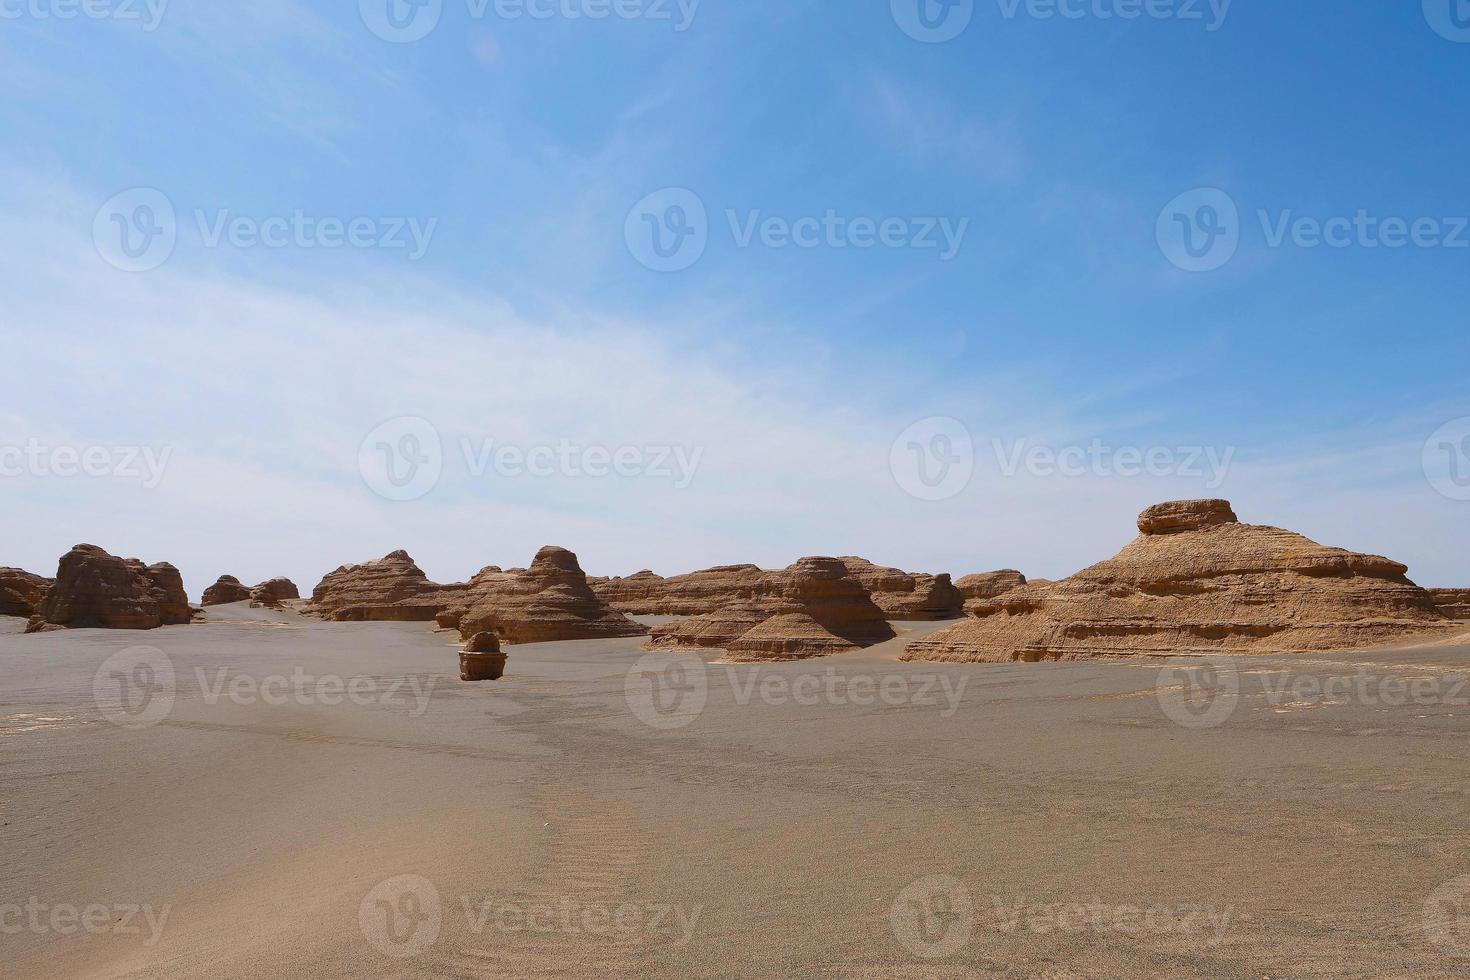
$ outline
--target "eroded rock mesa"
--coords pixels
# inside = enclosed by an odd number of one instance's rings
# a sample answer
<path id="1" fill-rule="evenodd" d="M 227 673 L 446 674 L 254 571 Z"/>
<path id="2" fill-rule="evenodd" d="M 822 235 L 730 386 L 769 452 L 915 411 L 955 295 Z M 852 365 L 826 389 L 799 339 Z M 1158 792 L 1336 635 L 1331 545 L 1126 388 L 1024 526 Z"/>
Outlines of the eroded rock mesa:
<path id="1" fill-rule="evenodd" d="M 890 639 L 895 635 L 883 610 L 875 603 L 867 588 L 850 574 L 842 559 L 814 557 L 804 558 L 783 571 L 766 572 L 747 588 L 748 595 L 715 610 L 654 628 L 650 647 L 665 649 L 723 648 L 733 660 L 783 660 L 819 656 L 868 646 Z"/>
<path id="2" fill-rule="evenodd" d="M 1405 566 L 1386 558 L 1326 547 L 1288 530 L 1240 523 L 1226 500 L 1175 501 L 1148 508 L 1138 519 L 1140 535 L 1113 558 L 1054 583 L 1033 583 L 966 606 L 971 617 L 910 644 L 903 659 L 966 662 L 1073 660 L 1101 656 L 1203 652 L 1268 653 L 1355 648 L 1396 641 L 1446 627 L 1451 621 L 1436 608 L 1434 597 L 1407 579 Z"/>
<path id="3" fill-rule="evenodd" d="M 881 567 L 860 557 L 844 557 L 839 559 L 852 577 L 859 581 L 869 592 L 873 600 L 890 620 L 926 621 L 961 618 L 964 599 L 947 574 L 908 573 L 896 568 Z"/>
<path id="4" fill-rule="evenodd" d="M 286 601 L 300 599 L 299 588 L 289 578 L 277 577 L 257 585 L 249 591 L 249 598 L 252 605 L 270 608 L 281 608 Z"/>
<path id="5" fill-rule="evenodd" d="M 245 601 L 250 598 L 251 590 L 242 584 L 239 579 L 232 575 L 222 575 L 215 583 L 204 590 L 202 597 L 202 605 L 206 607 L 235 602 Z"/>
<path id="6" fill-rule="evenodd" d="M 539 550 L 529 569 L 503 572 L 493 566 L 480 572 L 454 595 L 451 602 L 436 617 L 439 626 L 456 629 L 468 640 L 481 633 L 493 633 L 503 643 L 514 644 L 637 636 L 646 634 L 649 629 L 608 606 L 593 590 L 573 551 L 550 545 Z"/>
<path id="7" fill-rule="evenodd" d="M 449 603 L 451 594 L 464 586 L 444 586 L 431 582 L 406 551 L 398 550 L 377 561 L 343 566 L 326 575 L 314 590 L 306 608 L 307 612 L 335 621 L 397 621 L 420 622 L 432 621 Z"/>
<path id="8" fill-rule="evenodd" d="M 79 544 L 60 559 L 56 579 L 38 604 L 26 631 L 36 632 L 54 628 L 102 628 L 143 630 L 190 623 L 193 614 L 178 570 L 168 562 L 145 566 L 140 560 L 118 558 L 95 545 Z"/>
<path id="9" fill-rule="evenodd" d="M 46 592 L 51 586 L 53 580 L 16 568 L 0 567 L 0 615 L 6 616 L 27 617 L 34 615 Z"/>
<path id="10" fill-rule="evenodd" d="M 693 615 L 705 613 L 751 596 L 755 587 L 767 573 L 756 565 L 744 564 L 717 567 L 666 578 L 647 570 L 624 578 L 595 578 L 588 581 L 597 594 L 614 610 L 635 615 Z"/>

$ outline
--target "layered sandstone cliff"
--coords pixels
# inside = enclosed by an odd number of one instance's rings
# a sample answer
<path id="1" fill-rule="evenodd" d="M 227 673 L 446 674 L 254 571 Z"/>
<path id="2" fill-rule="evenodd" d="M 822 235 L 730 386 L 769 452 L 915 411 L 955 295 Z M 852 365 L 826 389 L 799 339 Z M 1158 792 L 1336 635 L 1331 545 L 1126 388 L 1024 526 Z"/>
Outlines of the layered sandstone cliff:
<path id="1" fill-rule="evenodd" d="M 967 606 L 972 618 L 913 642 L 903 657 L 907 660 L 997 662 L 1083 659 L 1098 656 L 1220 651 L 1258 653 L 1354 648 L 1395 641 L 1448 626 L 1431 595 L 1406 578 L 1406 567 L 1389 559 L 1322 546 L 1288 530 L 1240 523 L 1227 501 L 1177 501 L 1149 508 L 1138 518 L 1140 536 L 1114 557 L 1060 582 L 1028 585 Z"/>

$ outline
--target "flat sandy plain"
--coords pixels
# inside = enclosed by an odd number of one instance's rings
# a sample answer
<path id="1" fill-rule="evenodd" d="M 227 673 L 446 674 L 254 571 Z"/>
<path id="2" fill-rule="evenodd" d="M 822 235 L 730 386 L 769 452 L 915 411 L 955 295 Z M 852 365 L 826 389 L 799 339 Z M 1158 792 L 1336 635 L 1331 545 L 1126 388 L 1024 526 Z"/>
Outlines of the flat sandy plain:
<path id="1" fill-rule="evenodd" d="M 5 977 L 614 977 L 1461 977 L 1470 975 L 1470 701 L 1470 645 L 1227 661 L 1129 660 L 1081 664 L 941 666 L 896 662 L 905 642 L 935 624 L 904 624 L 900 640 L 853 656 L 756 667 L 645 655 L 638 639 L 511 647 L 508 677 L 498 684 L 459 684 L 454 637 L 418 624 L 331 624 L 231 605 L 211 610 L 209 623 L 142 633 L 79 631 L 20 637 L 20 620 L 0 620 L 0 854 L 0 957 Z"/>

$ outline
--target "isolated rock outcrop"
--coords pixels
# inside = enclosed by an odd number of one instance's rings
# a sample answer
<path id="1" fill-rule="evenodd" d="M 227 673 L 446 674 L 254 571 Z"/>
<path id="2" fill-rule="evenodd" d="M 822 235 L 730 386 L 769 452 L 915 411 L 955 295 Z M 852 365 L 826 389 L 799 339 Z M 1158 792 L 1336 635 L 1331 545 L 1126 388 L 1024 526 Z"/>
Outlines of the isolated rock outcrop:
<path id="1" fill-rule="evenodd" d="M 325 576 L 313 591 L 305 611 L 332 621 L 431 621 L 450 603 L 452 593 L 463 590 L 463 586 L 444 586 L 431 582 L 406 551 L 398 550 L 377 561 L 343 566 Z"/>
<path id="2" fill-rule="evenodd" d="M 650 647 L 665 649 L 715 648 L 726 650 L 732 660 L 798 659 L 869 646 L 895 637 L 884 613 L 861 582 L 852 576 L 841 559 L 817 557 L 802 559 L 784 571 L 765 573 L 748 588 L 749 595 L 716 610 L 654 628 Z"/>
<path id="3" fill-rule="evenodd" d="M 588 579 L 592 589 L 612 608 L 622 612 L 640 615 L 695 615 L 709 612 L 722 606 L 751 596 L 757 585 L 767 573 L 756 565 L 745 564 L 716 567 L 666 578 L 646 570 L 624 578 L 608 578 Z"/>
<path id="4" fill-rule="evenodd" d="M 215 583 L 204 590 L 201 604 L 205 607 L 249 600 L 251 593 L 250 589 L 242 584 L 239 579 L 232 575 L 222 575 Z"/>
<path id="5" fill-rule="evenodd" d="M 902 659 L 971 662 L 1070 660 L 1100 656 L 1202 652 L 1265 653 L 1353 648 L 1394 641 L 1449 625 L 1430 594 L 1408 580 L 1406 567 L 1389 559 L 1325 547 L 1284 529 L 1238 523 L 1227 501 L 1176 501 L 1147 509 L 1138 520 L 1141 535 L 1114 557 L 1057 583 L 1033 584 L 966 606 L 972 617 L 911 643 Z"/>
<path id="6" fill-rule="evenodd" d="M 299 588 L 289 578 L 277 577 L 257 585 L 248 592 L 252 605 L 279 609 L 285 601 L 300 599 Z"/>
<path id="7" fill-rule="evenodd" d="M 507 656 L 502 650 L 498 639 L 494 633 L 484 632 L 475 635 L 469 640 L 460 655 L 460 675 L 462 681 L 473 682 L 498 680 L 503 677 Z"/>
<path id="8" fill-rule="evenodd" d="M 1470 620 L 1470 589 L 1430 589 L 1429 592 L 1441 612 L 1455 620 Z"/>
<path id="9" fill-rule="evenodd" d="M 168 562 L 145 566 L 140 560 L 115 557 L 96 545 L 80 544 L 61 558 L 55 582 L 40 601 L 27 628 L 28 633 L 59 627 L 82 628 L 146 629 L 190 623 L 193 614 L 178 570 Z"/>
<path id="10" fill-rule="evenodd" d="M 0 567 L 0 615 L 8 616 L 27 617 L 34 615 L 44 595 L 52 584 L 52 580 L 17 568 Z"/>
<path id="11" fill-rule="evenodd" d="M 458 629 L 465 639 L 486 632 L 495 634 L 501 642 L 513 644 L 636 636 L 647 634 L 648 628 L 609 607 L 591 588 L 574 552 L 552 545 L 539 550 L 529 569 L 503 572 L 496 568 L 483 569 L 467 584 L 459 587 L 451 603 L 435 617 L 441 627 Z"/>
<path id="12" fill-rule="evenodd" d="M 991 599 L 1028 584 L 1027 577 L 1020 572 L 1010 568 L 996 571 L 965 576 L 955 582 L 956 587 L 966 601 Z"/>
<path id="13" fill-rule="evenodd" d="M 882 567 L 859 557 L 844 557 L 840 560 L 850 576 L 858 580 L 869 592 L 874 601 L 889 619 L 908 621 L 940 620 L 958 618 L 963 615 L 963 597 L 948 574 L 935 575 L 905 572 L 899 569 Z"/>

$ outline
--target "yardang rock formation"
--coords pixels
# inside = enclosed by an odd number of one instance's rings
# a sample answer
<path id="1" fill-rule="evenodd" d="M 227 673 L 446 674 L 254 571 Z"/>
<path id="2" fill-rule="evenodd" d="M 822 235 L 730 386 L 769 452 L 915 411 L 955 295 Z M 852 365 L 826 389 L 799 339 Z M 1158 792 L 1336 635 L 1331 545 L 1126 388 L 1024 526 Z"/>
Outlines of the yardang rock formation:
<path id="1" fill-rule="evenodd" d="M 1390 559 L 1325 547 L 1284 529 L 1240 523 L 1226 500 L 1171 502 L 1146 509 L 1137 521 L 1141 534 L 1115 557 L 1055 583 L 1028 585 L 967 606 L 971 618 L 911 643 L 902 659 L 959 662 L 1071 660 L 1102 656 L 1200 652 L 1268 653 L 1354 648 L 1389 642 L 1451 625 L 1428 592 L 1406 578 L 1406 567 Z"/>
<path id="2" fill-rule="evenodd" d="M 648 633 L 648 628 L 609 607 L 591 588 L 574 552 L 550 545 L 539 550 L 529 569 L 503 572 L 496 568 L 485 569 L 455 592 L 452 603 L 436 617 L 439 626 L 458 629 L 466 641 L 483 632 L 493 632 L 503 643 L 518 644 L 554 641 L 639 636 Z"/>
<path id="3" fill-rule="evenodd" d="M 43 597 L 27 627 L 27 633 L 51 629 L 93 627 L 140 630 L 190 623 L 193 614 L 178 570 L 168 562 L 145 566 L 140 560 L 115 557 L 96 545 L 79 544 L 61 558 L 55 582 Z"/>
<path id="4" fill-rule="evenodd" d="M 737 600 L 715 610 L 654 628 L 650 647 L 665 649 L 720 648 L 737 660 L 783 660 L 817 656 L 863 647 L 891 639 L 895 635 L 885 616 L 862 583 L 850 575 L 842 559 L 814 557 L 802 559 L 784 571 L 763 573 Z"/>
<path id="5" fill-rule="evenodd" d="M 16 568 L 0 567 L 0 615 L 30 618 L 34 614 L 46 592 L 53 585 L 53 580 Z"/>

